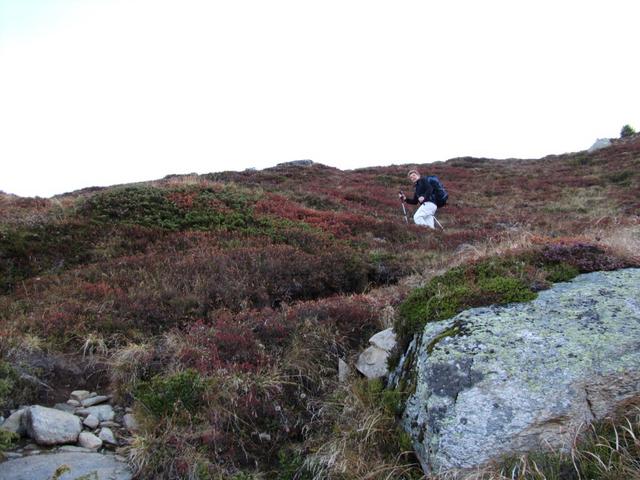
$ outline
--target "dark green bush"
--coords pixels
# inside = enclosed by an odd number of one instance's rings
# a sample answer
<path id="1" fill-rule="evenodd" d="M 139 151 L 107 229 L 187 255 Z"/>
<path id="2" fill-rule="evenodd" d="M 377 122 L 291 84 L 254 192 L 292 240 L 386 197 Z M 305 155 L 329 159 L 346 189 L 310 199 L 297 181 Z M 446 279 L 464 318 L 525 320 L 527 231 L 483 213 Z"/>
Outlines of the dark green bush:
<path id="1" fill-rule="evenodd" d="M 629 125 L 627 124 L 623 126 L 621 130 L 620 135 L 621 138 L 625 138 L 631 136 L 636 133 L 635 129 L 634 129 Z"/>
<path id="2" fill-rule="evenodd" d="M 414 290 L 399 308 L 399 315 L 394 327 L 396 334 L 402 339 L 402 343 L 407 343 L 410 337 L 422 330 L 427 322 L 449 318 L 468 308 L 491 304 L 499 304 L 530 301 L 537 296 L 526 280 L 527 275 L 526 262 L 515 256 L 504 258 L 492 258 L 467 266 L 454 268 L 442 275 L 434 278 L 424 287 Z"/>
<path id="3" fill-rule="evenodd" d="M 142 382 L 136 389 L 135 398 L 154 416 L 159 418 L 183 411 L 194 413 L 204 404 L 203 394 L 206 388 L 206 383 L 195 370 L 188 370 L 165 376 L 159 375 L 146 382 Z"/>
<path id="4" fill-rule="evenodd" d="M 11 394 L 18 380 L 18 376 L 12 367 L 7 362 L 0 361 L 0 408 L 4 408 L 8 406 L 11 398 Z"/>
<path id="5" fill-rule="evenodd" d="M 10 448 L 19 440 L 19 436 L 12 432 L 6 430 L 0 429 L 0 458 L 2 458 L 2 452 Z"/>
<path id="6" fill-rule="evenodd" d="M 152 227 L 159 227 L 174 230 L 178 229 L 182 221 L 182 216 L 178 207 L 166 197 L 163 190 L 148 186 L 130 186 L 106 190 L 98 193 L 87 199 L 79 208 L 81 215 L 86 215 L 98 222 L 134 224 Z"/>
<path id="7" fill-rule="evenodd" d="M 27 278 L 44 273 L 52 273 L 89 261 L 97 234 L 96 229 L 87 225 L 72 222 L 59 224 L 51 223 L 32 226 L 5 229 L 0 231 L 0 293 L 9 291 L 14 288 L 17 283 Z"/>

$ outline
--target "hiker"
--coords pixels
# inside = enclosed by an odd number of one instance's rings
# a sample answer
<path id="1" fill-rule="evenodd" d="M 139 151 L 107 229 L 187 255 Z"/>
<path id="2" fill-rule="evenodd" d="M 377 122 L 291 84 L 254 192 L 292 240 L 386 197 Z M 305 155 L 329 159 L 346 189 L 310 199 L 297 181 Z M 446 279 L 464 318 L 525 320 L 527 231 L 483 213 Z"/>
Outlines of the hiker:
<path id="1" fill-rule="evenodd" d="M 416 205 L 420 205 L 413 217 L 416 225 L 424 226 L 435 230 L 434 219 L 437 208 L 436 204 L 431 201 L 433 192 L 432 186 L 426 177 L 422 177 L 417 170 L 413 169 L 408 172 L 409 179 L 414 183 L 415 189 L 414 199 L 408 199 L 403 192 L 399 193 L 400 200 L 409 204 Z"/>

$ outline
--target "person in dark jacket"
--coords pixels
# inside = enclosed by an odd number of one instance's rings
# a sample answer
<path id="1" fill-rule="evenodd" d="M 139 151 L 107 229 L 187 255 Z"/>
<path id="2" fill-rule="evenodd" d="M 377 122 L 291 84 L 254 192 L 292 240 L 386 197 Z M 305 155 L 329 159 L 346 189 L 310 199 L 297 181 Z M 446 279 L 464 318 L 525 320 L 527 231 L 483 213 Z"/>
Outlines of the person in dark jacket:
<path id="1" fill-rule="evenodd" d="M 414 183 L 415 191 L 413 199 L 408 199 L 402 192 L 398 195 L 403 202 L 414 205 L 420 205 L 413 217 L 416 225 L 424 226 L 435 230 L 434 217 L 437 207 L 431 200 L 433 191 L 431 186 L 426 177 L 422 177 L 417 170 L 413 169 L 408 172 L 409 179 Z"/>

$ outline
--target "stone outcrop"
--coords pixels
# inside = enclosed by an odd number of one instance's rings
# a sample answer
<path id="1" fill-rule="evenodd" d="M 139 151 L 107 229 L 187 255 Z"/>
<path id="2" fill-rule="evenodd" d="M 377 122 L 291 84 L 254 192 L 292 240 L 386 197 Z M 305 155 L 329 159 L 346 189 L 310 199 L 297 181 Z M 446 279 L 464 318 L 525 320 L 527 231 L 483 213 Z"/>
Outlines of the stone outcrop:
<path id="1" fill-rule="evenodd" d="M 612 145 L 612 141 L 610 139 L 606 138 L 598 138 L 594 143 L 587 151 L 590 153 L 605 148 L 609 147 Z"/>
<path id="2" fill-rule="evenodd" d="M 449 320 L 427 324 L 420 341 L 413 344 L 414 352 L 403 359 L 414 358 L 415 393 L 408 399 L 403 420 L 424 470 L 429 473 L 474 468 L 503 455 L 531 451 L 543 446 L 566 447 L 581 424 L 615 414 L 628 405 L 640 400 L 640 268 L 611 272 L 597 272 L 580 276 L 570 282 L 558 284 L 545 291 L 533 302 L 468 310 Z M 400 363 L 405 374 L 412 370 Z"/>

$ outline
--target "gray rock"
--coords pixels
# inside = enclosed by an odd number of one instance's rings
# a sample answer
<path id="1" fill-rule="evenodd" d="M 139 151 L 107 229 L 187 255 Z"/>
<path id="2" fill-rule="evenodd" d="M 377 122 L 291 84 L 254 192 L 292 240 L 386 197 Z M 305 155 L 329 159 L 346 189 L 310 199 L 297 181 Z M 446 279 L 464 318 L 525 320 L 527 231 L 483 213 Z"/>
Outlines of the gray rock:
<path id="1" fill-rule="evenodd" d="M 594 143 L 588 150 L 589 153 L 611 146 L 612 144 L 611 140 L 608 138 L 599 138 Z"/>
<path id="2" fill-rule="evenodd" d="M 373 379 L 385 377 L 388 373 L 387 360 L 389 356 L 389 352 L 374 346 L 371 346 L 361 353 L 356 364 L 356 369 L 368 378 Z"/>
<path id="3" fill-rule="evenodd" d="M 121 424 L 118 423 L 113 421 L 103 421 L 105 422 L 100 422 L 100 426 L 102 427 L 115 428 L 121 428 Z"/>
<path id="4" fill-rule="evenodd" d="M 80 446 L 89 449 L 96 450 L 100 448 L 103 444 L 103 440 L 93 434 L 89 432 L 82 432 L 79 436 L 78 442 Z"/>
<path id="5" fill-rule="evenodd" d="M 89 407 L 103 403 L 107 402 L 112 397 L 101 395 L 103 396 L 99 396 L 95 395 L 97 396 L 90 397 L 81 401 L 82 407 L 86 408 Z"/>
<path id="6" fill-rule="evenodd" d="M 66 402 L 68 403 L 59 403 L 55 404 L 53 408 L 69 413 L 74 413 L 77 406 L 79 406 L 79 402 L 78 405 L 73 405 L 69 403 L 69 401 Z"/>
<path id="7" fill-rule="evenodd" d="M 4 422 L 0 427 L 0 428 L 17 434 L 21 436 L 26 436 L 27 432 L 26 429 L 22 423 L 22 419 L 25 409 L 21 409 L 11 414 Z"/>
<path id="8" fill-rule="evenodd" d="M 391 351 L 396 344 L 396 336 L 391 327 L 377 333 L 368 340 L 371 346 L 361 353 L 356 364 L 356 369 L 366 377 L 372 379 L 385 377 L 388 373 L 387 360 Z"/>
<path id="9" fill-rule="evenodd" d="M 559 448 L 568 446 L 577 428 L 584 422 L 601 419 L 640 399 L 640 268 L 612 272 L 598 272 L 580 276 L 570 282 L 553 285 L 552 289 L 541 292 L 534 302 L 468 310 L 449 320 L 427 324 L 421 339 L 416 361 L 417 381 L 415 393 L 409 398 L 403 418 L 404 427 L 411 434 L 416 452 L 425 472 L 437 474 L 448 470 L 476 468 L 504 454 L 516 454 L 547 446 Z"/>
<path id="10" fill-rule="evenodd" d="M 91 392 L 90 392 L 86 390 L 78 390 L 71 392 L 70 396 L 72 400 L 76 401 L 81 402 L 90 396 Z"/>
<path id="11" fill-rule="evenodd" d="M 118 443 L 113 432 L 110 428 L 106 427 L 103 427 L 100 431 L 99 435 L 97 436 L 104 442 L 113 445 L 118 445 Z"/>
<path id="12" fill-rule="evenodd" d="M 88 453 L 93 451 L 95 451 L 88 448 L 82 446 L 72 445 L 64 445 L 62 446 L 57 448 L 55 452 L 75 452 Z M 80 435 L 82 436 L 83 431 Z M 80 441 L 80 436 L 79 439 Z"/>
<path id="13" fill-rule="evenodd" d="M 20 453 L 16 452 L 8 452 L 6 451 L 1 454 L 7 459 L 7 460 L 19 458 L 21 458 L 24 456 Z"/>
<path id="14" fill-rule="evenodd" d="M 305 167 L 310 166 L 314 164 L 313 160 L 307 159 L 303 159 L 305 160 L 297 160 L 279 163 L 275 166 L 278 167 L 298 166 Z"/>
<path id="15" fill-rule="evenodd" d="M 73 408 L 76 408 L 82 406 L 81 402 L 77 400 L 73 399 L 69 399 L 68 401 L 67 399 L 67 405 Z"/>
<path id="16" fill-rule="evenodd" d="M 55 454 L 44 454 L 37 456 L 31 456 L 7 461 L 0 464 L 0 480 L 50 480 L 58 467 L 65 465 L 70 469 L 58 477 L 59 480 L 70 480 L 85 476 L 94 480 L 132 480 L 132 473 L 127 465 L 119 461 L 113 456 L 102 455 L 98 453 L 57 453 Z"/>
<path id="17" fill-rule="evenodd" d="M 395 335 L 391 327 L 376 334 L 369 339 L 371 346 L 361 353 L 356 364 L 356 369 L 368 378 L 372 379 L 384 377 L 388 374 L 387 360 L 391 351 L 396 343 Z"/>
<path id="18" fill-rule="evenodd" d="M 91 429 L 95 429 L 96 428 L 100 425 L 100 421 L 99 420 L 96 416 L 91 414 L 84 419 L 83 424 L 84 425 Z"/>
<path id="19" fill-rule="evenodd" d="M 77 410 L 76 415 L 86 417 L 90 415 L 94 415 L 96 417 L 101 421 L 110 421 L 114 419 L 115 415 L 113 408 L 109 405 L 97 405 Z"/>
<path id="20" fill-rule="evenodd" d="M 339 357 L 338 364 L 338 376 L 339 382 L 343 383 L 347 382 L 348 378 L 350 374 L 351 370 L 346 362 L 340 358 Z"/>
<path id="21" fill-rule="evenodd" d="M 369 343 L 383 350 L 390 351 L 395 347 L 396 343 L 396 336 L 392 328 L 389 328 L 377 333 L 369 339 Z"/>
<path id="22" fill-rule="evenodd" d="M 28 436 L 34 440 L 38 445 L 53 445 L 69 443 L 76 443 L 79 434 L 82 430 L 82 426 L 79 418 L 74 415 L 54 409 L 38 406 L 33 406 L 27 408 L 22 418 L 22 423 L 26 430 Z"/>

